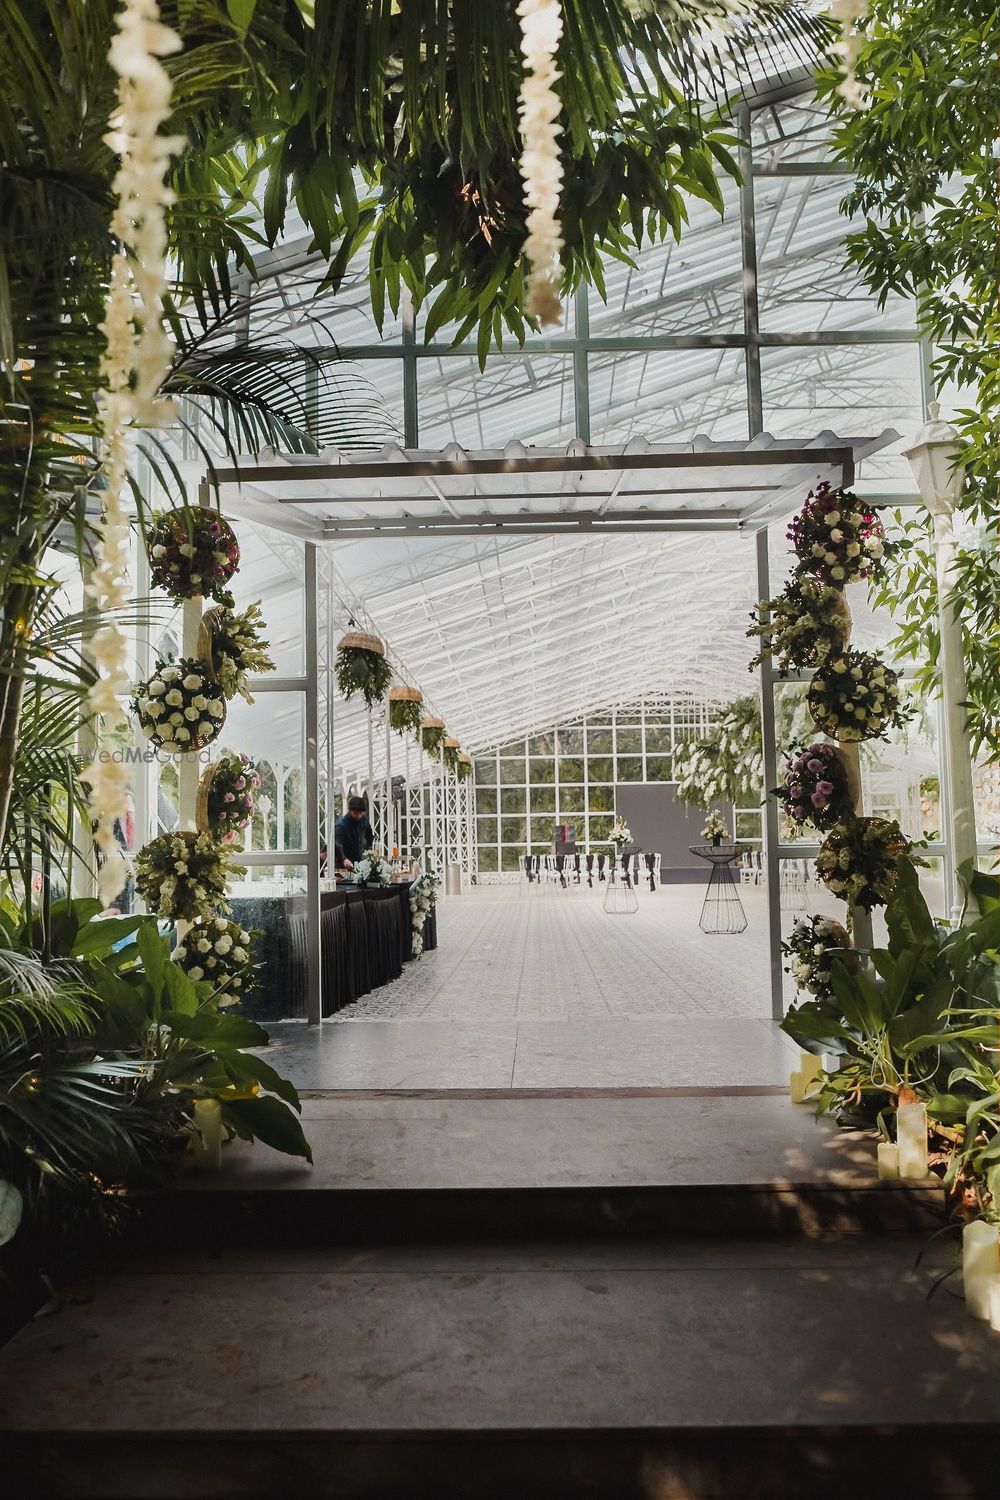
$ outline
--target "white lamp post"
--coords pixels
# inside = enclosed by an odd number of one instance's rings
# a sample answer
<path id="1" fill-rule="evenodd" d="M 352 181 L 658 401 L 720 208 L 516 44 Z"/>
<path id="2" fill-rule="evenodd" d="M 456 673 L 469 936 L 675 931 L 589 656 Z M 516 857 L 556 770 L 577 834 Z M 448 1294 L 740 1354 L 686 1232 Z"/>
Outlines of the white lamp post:
<path id="1" fill-rule="evenodd" d="M 933 518 L 940 642 L 939 658 L 944 719 L 943 760 L 952 825 L 950 832 L 954 869 L 977 856 L 972 764 L 966 727 L 966 679 L 959 608 L 950 601 L 956 587 L 956 541 L 953 514 L 964 480 L 964 466 L 957 462 L 960 449 L 955 427 L 939 418 L 939 402 L 929 404 L 930 420 L 921 428 L 906 455 L 924 503 Z M 952 916 L 956 924 L 960 919 L 964 896 L 956 879 L 952 894 Z"/>

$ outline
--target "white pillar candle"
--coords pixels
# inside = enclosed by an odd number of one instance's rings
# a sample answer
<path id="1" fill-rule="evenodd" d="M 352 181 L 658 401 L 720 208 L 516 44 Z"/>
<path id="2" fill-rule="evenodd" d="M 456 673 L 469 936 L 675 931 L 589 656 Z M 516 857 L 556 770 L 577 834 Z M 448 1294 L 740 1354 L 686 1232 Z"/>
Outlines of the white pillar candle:
<path id="1" fill-rule="evenodd" d="M 822 1058 L 814 1054 L 800 1053 L 800 1067 L 790 1074 L 790 1095 L 793 1103 L 806 1103 L 810 1092 L 815 1093 L 813 1085 L 817 1084 L 823 1069 Z"/>
<path id="2" fill-rule="evenodd" d="M 922 1178 L 928 1174 L 927 1128 L 926 1106 L 921 1102 L 899 1105 L 897 1112 L 897 1137 L 899 1161 L 899 1176 L 905 1178 Z"/>
<path id="3" fill-rule="evenodd" d="M 899 1152 L 896 1143 L 883 1141 L 878 1144 L 877 1151 L 878 1175 L 880 1179 L 896 1179 L 900 1176 L 899 1167 Z"/>
<path id="4" fill-rule="evenodd" d="M 1000 1272 L 991 1278 L 989 1284 L 989 1318 L 991 1329 L 1000 1332 Z"/>
<path id="5" fill-rule="evenodd" d="M 194 1102 L 193 1117 L 195 1129 L 193 1137 L 193 1160 L 195 1169 L 205 1171 L 218 1170 L 221 1166 L 222 1129 L 220 1100 L 213 1098 L 199 1099 Z"/>
<path id="6" fill-rule="evenodd" d="M 986 1319 L 991 1315 L 992 1285 L 1000 1273 L 1000 1236 L 997 1225 L 977 1219 L 963 1227 L 963 1279 L 967 1312 L 976 1317 Z"/>

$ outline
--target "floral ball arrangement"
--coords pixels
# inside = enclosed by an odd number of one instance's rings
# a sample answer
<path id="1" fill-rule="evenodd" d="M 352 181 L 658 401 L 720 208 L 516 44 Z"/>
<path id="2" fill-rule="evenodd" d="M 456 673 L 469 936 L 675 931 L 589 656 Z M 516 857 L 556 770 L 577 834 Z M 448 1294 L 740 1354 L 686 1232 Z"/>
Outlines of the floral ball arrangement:
<path id="1" fill-rule="evenodd" d="M 227 603 L 226 587 L 238 568 L 240 556 L 238 541 L 232 527 L 216 512 L 203 507 L 181 508 L 155 516 L 147 541 L 152 583 L 176 598 L 211 597 Z"/>
<path id="2" fill-rule="evenodd" d="M 135 857 L 136 887 L 150 913 L 169 920 L 194 920 L 213 916 L 219 908 L 229 911 L 226 893 L 229 880 L 244 873 L 244 868 L 232 863 L 228 850 L 205 833 L 176 831 L 159 835 L 141 849 Z"/>
<path id="3" fill-rule="evenodd" d="M 204 747 L 217 737 L 225 722 L 226 706 L 207 663 L 193 659 L 182 659 L 174 663 L 159 661 L 149 680 L 137 685 L 130 700 L 130 707 L 143 731 L 153 744 L 169 753 L 190 752 Z"/>
<path id="4" fill-rule="evenodd" d="M 261 786 L 261 778 L 247 754 L 230 753 L 225 755 L 205 770 L 199 788 L 198 827 L 222 842 L 230 842 L 250 824 L 253 814 L 256 794 Z"/>
<path id="5" fill-rule="evenodd" d="M 843 595 L 839 590 L 798 573 L 790 578 L 781 594 L 770 600 L 761 602 L 752 613 L 752 624 L 746 635 L 759 639 L 761 649 L 748 666 L 752 672 L 767 657 L 772 658 L 775 668 L 783 675 L 793 669 L 819 667 L 831 653 L 842 651 L 848 637 L 850 623 L 844 607 Z"/>
<path id="6" fill-rule="evenodd" d="M 880 566 L 885 550 L 885 531 L 878 514 L 850 491 L 831 487 L 827 482 L 810 493 L 802 509 L 789 524 L 787 536 L 799 560 L 800 571 L 841 590 L 846 584 L 868 578 Z"/>
<path id="7" fill-rule="evenodd" d="M 206 981 L 212 985 L 213 997 L 218 1005 L 225 1007 L 238 1003 L 252 988 L 254 976 L 253 947 L 257 934 L 222 916 L 214 916 L 196 921 L 174 951 L 174 958 L 193 982 Z"/>
<path id="8" fill-rule="evenodd" d="M 836 746 L 825 742 L 816 742 L 806 746 L 793 749 L 787 757 L 785 781 L 774 791 L 790 818 L 797 824 L 811 823 L 818 829 L 829 829 L 854 813 L 847 771 Z"/>
<path id="9" fill-rule="evenodd" d="M 217 606 L 205 614 L 203 624 L 208 636 L 206 654 L 210 659 L 222 696 L 229 701 L 239 694 L 251 705 L 254 701 L 247 687 L 246 677 L 273 671 L 275 666 L 265 634 L 260 601 L 250 604 L 242 613 L 225 606 Z"/>
<path id="10" fill-rule="evenodd" d="M 833 965 L 836 958 L 852 971 L 857 969 L 857 956 L 843 951 L 851 948 L 851 940 L 844 926 L 832 919 L 817 915 L 797 919 L 787 940 L 782 945 L 782 952 L 789 960 L 784 969 L 792 975 L 798 989 L 805 990 L 821 1000 L 832 994 Z"/>
<path id="11" fill-rule="evenodd" d="M 886 905 L 897 880 L 897 858 L 910 852 L 911 846 L 897 822 L 880 818 L 862 817 L 852 819 L 840 825 L 829 834 L 816 860 L 817 873 L 829 890 L 840 899 L 869 912 L 877 906 Z"/>
<path id="12" fill-rule="evenodd" d="M 808 706 L 817 727 L 832 738 L 853 742 L 882 737 L 890 727 L 903 727 L 909 716 L 902 706 L 898 675 L 873 653 L 848 649 L 828 659 L 812 679 L 808 695 Z"/>

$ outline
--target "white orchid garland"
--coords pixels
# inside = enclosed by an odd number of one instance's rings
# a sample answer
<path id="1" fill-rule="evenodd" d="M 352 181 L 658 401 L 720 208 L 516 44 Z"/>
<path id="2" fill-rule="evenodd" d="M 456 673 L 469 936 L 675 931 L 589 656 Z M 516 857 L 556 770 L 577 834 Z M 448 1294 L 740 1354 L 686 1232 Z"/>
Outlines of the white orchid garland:
<path id="1" fill-rule="evenodd" d="M 169 114 L 171 87 L 169 76 L 158 59 L 181 48 L 180 37 L 160 22 L 157 0 L 124 0 L 108 57 L 118 80 L 118 105 L 107 140 L 120 159 L 113 186 L 117 200 L 110 231 L 120 247 L 114 255 L 102 331 L 107 343 L 101 366 L 103 388 L 97 400 L 102 431 L 101 457 L 106 481 L 94 568 L 86 590 L 96 613 L 107 618 L 89 643 L 98 676 L 87 698 L 93 717 L 118 712 L 120 698 L 128 692 L 127 640 L 112 612 L 129 603 L 131 596 L 127 572 L 129 524 L 124 502 L 135 425 L 161 425 L 171 413 L 159 392 L 169 367 L 172 346 L 162 324 L 167 242 L 165 206 L 171 199 L 164 180 L 170 157 L 184 142 L 157 133 Z M 103 857 L 98 883 L 102 899 L 109 902 L 125 883 L 125 864 L 114 829 L 117 818 L 124 824 L 130 770 L 122 758 L 99 753 L 83 775 L 90 787 L 89 803 L 95 826 L 94 840 Z"/>
<path id="2" fill-rule="evenodd" d="M 519 98 L 519 121 L 523 145 L 520 168 L 527 207 L 527 234 L 522 251 L 530 264 L 526 293 L 526 310 L 544 325 L 558 324 L 561 317 L 559 294 L 562 242 L 558 213 L 563 174 L 558 145 L 561 103 L 554 86 L 560 75 L 554 62 L 563 26 L 560 0 L 521 0 L 517 10 L 521 27 L 521 51 L 526 65 Z"/>
<path id="3" fill-rule="evenodd" d="M 860 108 L 864 102 L 864 91 L 855 74 L 855 65 L 862 46 L 862 38 L 857 25 L 868 13 L 868 0 L 831 0 L 830 17 L 839 24 L 840 38 L 831 45 L 831 51 L 840 58 L 844 75 L 836 90 L 851 107 Z"/>

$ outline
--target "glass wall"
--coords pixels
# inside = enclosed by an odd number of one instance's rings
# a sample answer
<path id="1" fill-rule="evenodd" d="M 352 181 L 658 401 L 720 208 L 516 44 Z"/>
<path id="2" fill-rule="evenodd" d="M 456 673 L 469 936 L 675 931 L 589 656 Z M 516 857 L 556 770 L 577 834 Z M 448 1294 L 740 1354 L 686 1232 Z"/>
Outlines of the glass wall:
<path id="1" fill-rule="evenodd" d="M 577 847 L 586 853 L 610 849 L 608 839 L 614 815 L 616 782 L 671 782 L 674 748 L 682 741 L 705 734 L 711 721 L 711 706 L 691 697 L 674 697 L 605 710 L 493 748 L 475 756 L 478 869 L 481 876 L 516 872 L 521 854 L 551 852 L 554 825 L 564 822 L 575 826 Z"/>

